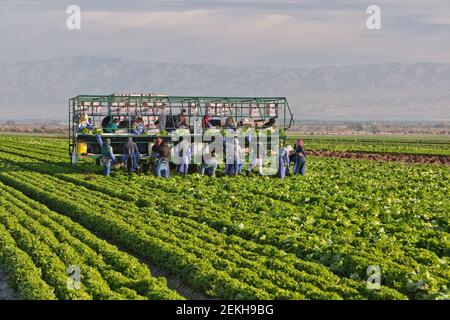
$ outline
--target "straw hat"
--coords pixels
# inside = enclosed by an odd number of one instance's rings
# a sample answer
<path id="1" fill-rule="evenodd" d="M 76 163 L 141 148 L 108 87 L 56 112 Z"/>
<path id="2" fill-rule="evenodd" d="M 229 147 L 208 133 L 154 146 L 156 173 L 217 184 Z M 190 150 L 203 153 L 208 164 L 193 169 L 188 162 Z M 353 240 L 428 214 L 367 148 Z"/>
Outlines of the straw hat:
<path id="1" fill-rule="evenodd" d="M 89 120 L 88 115 L 86 114 L 82 114 L 80 117 L 80 121 L 81 123 L 86 122 Z"/>

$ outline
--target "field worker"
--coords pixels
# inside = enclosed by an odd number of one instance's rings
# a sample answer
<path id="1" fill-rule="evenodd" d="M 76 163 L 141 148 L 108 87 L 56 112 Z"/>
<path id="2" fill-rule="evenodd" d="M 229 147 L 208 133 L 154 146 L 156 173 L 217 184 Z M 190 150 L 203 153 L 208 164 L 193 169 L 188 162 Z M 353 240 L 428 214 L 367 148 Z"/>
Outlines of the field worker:
<path id="1" fill-rule="evenodd" d="M 257 142 L 255 150 L 253 150 L 250 160 L 250 165 L 246 172 L 248 176 L 251 174 L 251 170 L 256 166 L 258 166 L 258 171 L 260 176 L 264 176 L 262 171 L 264 156 L 266 152 L 264 146 L 265 145 L 261 142 Z"/>
<path id="2" fill-rule="evenodd" d="M 186 111 L 187 110 L 183 109 L 180 115 L 179 119 L 180 119 L 177 125 L 178 128 L 188 128 L 187 121 Z"/>
<path id="3" fill-rule="evenodd" d="M 117 131 L 118 127 L 119 120 L 117 118 L 113 118 L 104 130 L 105 133 L 115 133 Z"/>
<path id="4" fill-rule="evenodd" d="M 84 130 L 82 129 L 92 130 L 94 129 L 93 125 L 90 124 L 88 115 L 83 113 L 83 114 L 80 115 L 78 128 L 78 132 L 82 132 Z"/>
<path id="5" fill-rule="evenodd" d="M 286 175 L 286 173 L 289 173 L 290 161 L 289 155 L 291 150 L 292 150 L 292 147 L 288 145 L 289 146 L 283 147 L 281 147 L 279 153 L 279 162 L 278 177 L 282 179 L 284 179 Z"/>
<path id="6" fill-rule="evenodd" d="M 158 159 L 157 157 L 156 172 L 156 176 L 159 177 L 163 176 L 161 177 L 169 178 L 170 176 L 170 169 L 169 165 L 171 152 L 169 145 L 164 141 L 162 141 L 160 145 Z"/>
<path id="7" fill-rule="evenodd" d="M 111 171 L 111 168 L 112 164 L 116 162 L 116 159 L 114 155 L 113 150 L 110 144 L 111 144 L 111 140 L 106 138 L 106 142 L 103 144 L 102 142 L 101 149 L 101 155 L 100 162 L 101 164 L 104 168 L 104 174 L 105 176 L 109 176 Z"/>
<path id="8" fill-rule="evenodd" d="M 228 117 L 225 122 L 224 127 L 224 129 L 232 129 L 234 130 L 236 126 L 235 125 L 234 118 L 232 117 Z"/>
<path id="9" fill-rule="evenodd" d="M 299 139 L 294 146 L 294 164 L 293 175 L 305 175 L 306 159 L 306 153 L 303 140 Z"/>
<path id="10" fill-rule="evenodd" d="M 151 149 L 151 158 L 157 158 L 159 156 L 160 150 L 163 140 L 160 136 L 156 137 L 155 142 Z"/>
<path id="11" fill-rule="evenodd" d="M 216 156 L 215 150 L 214 149 L 211 153 L 209 144 L 207 144 L 207 143 L 203 145 L 202 154 L 202 163 L 200 167 L 200 172 L 203 177 L 205 173 L 213 177 L 217 176 L 216 175 L 215 173 L 218 165 L 218 162 Z"/>
<path id="12" fill-rule="evenodd" d="M 241 160 L 242 150 L 239 144 L 239 141 L 237 137 L 235 137 L 232 143 L 227 143 L 226 146 L 227 149 L 226 156 L 227 161 L 226 162 L 224 174 L 226 174 L 232 176 L 237 176 L 239 172 L 241 164 L 242 164 Z"/>
<path id="13" fill-rule="evenodd" d="M 136 135 L 141 135 L 144 131 L 144 124 L 142 120 L 143 119 L 139 117 L 133 125 L 133 134 Z"/>
<path id="14" fill-rule="evenodd" d="M 178 156 L 180 160 L 180 164 L 177 165 L 176 170 L 179 173 L 185 177 L 187 176 L 189 167 L 189 164 L 191 161 L 192 152 L 191 145 L 187 139 L 181 137 L 182 141 L 177 144 L 174 149 L 174 153 Z"/>
<path id="15" fill-rule="evenodd" d="M 107 116 L 103 118 L 102 123 L 102 127 L 103 129 L 107 128 L 107 127 L 109 124 L 111 120 L 111 116 Z"/>
<path id="16" fill-rule="evenodd" d="M 130 174 L 138 169 L 139 162 L 140 158 L 140 155 L 137 144 L 135 143 L 131 137 L 129 137 L 127 142 L 124 146 L 122 159 L 128 170 L 128 174 Z"/>
<path id="17" fill-rule="evenodd" d="M 211 117 L 211 116 L 207 114 L 203 117 L 202 122 L 202 128 L 204 129 L 208 129 L 213 127 L 214 126 L 210 123 Z"/>
<path id="18" fill-rule="evenodd" d="M 158 159 L 160 152 L 161 145 L 163 141 L 164 140 L 160 137 L 156 137 L 155 142 L 152 147 L 151 150 L 150 157 L 151 161 L 153 164 L 153 174 L 156 175 L 156 170 Z"/>

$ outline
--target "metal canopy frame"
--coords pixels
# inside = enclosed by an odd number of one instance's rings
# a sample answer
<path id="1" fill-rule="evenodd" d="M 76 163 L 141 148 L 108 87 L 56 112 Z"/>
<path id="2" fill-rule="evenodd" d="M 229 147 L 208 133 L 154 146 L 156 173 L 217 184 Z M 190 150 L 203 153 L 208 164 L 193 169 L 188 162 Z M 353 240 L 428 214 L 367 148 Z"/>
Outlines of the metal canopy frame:
<path id="1" fill-rule="evenodd" d="M 222 126 L 226 118 L 232 117 L 236 124 L 245 119 L 253 122 L 256 128 L 271 118 L 275 119 L 278 126 L 285 130 L 289 129 L 294 122 L 292 112 L 286 97 L 234 97 L 212 96 L 173 96 L 153 94 L 113 94 L 109 95 L 79 95 L 69 99 L 69 125 L 70 155 L 77 140 L 79 119 L 81 114 L 87 114 L 92 125 L 101 128 L 102 119 L 110 115 L 111 122 L 113 118 L 128 120 L 128 132 L 132 132 L 131 123 L 138 117 L 142 118 L 145 126 L 155 121 L 163 111 L 171 125 L 165 128 L 169 131 L 177 128 L 175 124 L 184 109 L 187 125 L 191 128 L 196 120 L 200 120 L 205 114 L 209 114 L 213 120 L 220 120 Z"/>

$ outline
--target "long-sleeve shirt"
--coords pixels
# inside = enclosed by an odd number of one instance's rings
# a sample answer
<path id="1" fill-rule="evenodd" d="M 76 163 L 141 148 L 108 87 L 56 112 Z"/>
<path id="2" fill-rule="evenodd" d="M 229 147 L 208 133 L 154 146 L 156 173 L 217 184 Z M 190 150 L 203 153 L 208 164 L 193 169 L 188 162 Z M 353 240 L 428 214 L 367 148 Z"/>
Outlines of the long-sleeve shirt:
<path id="1" fill-rule="evenodd" d="M 116 162 L 116 158 L 113 152 L 113 150 L 111 146 L 109 145 L 103 145 L 102 148 L 102 155 L 105 156 L 109 157 L 113 162 Z"/>
<path id="2" fill-rule="evenodd" d="M 132 127 L 134 127 L 133 132 L 136 135 L 141 135 L 144 131 L 144 124 L 140 123 L 138 124 L 136 124 Z"/>
<path id="3" fill-rule="evenodd" d="M 297 145 L 294 146 L 294 150 L 295 154 L 299 155 L 300 156 L 304 156 L 306 158 L 307 155 L 306 154 L 305 148 L 303 146 L 295 144 Z"/>
<path id="4" fill-rule="evenodd" d="M 108 156 L 113 162 L 116 162 L 116 158 L 113 152 L 113 150 L 111 146 L 109 145 L 105 145 L 102 140 L 100 135 L 96 135 L 96 140 L 100 147 L 102 155 L 104 156 Z M 105 148 L 108 147 L 108 149 Z"/>
<path id="5" fill-rule="evenodd" d="M 288 148 L 282 148 L 280 151 L 280 162 L 283 161 L 283 163 L 287 165 L 288 168 L 290 166 L 290 162 L 289 153 L 287 149 Z"/>
<path id="6" fill-rule="evenodd" d="M 156 143 L 152 146 L 151 151 L 151 158 L 158 158 L 160 153 L 161 145 L 162 144 L 157 145 Z"/>

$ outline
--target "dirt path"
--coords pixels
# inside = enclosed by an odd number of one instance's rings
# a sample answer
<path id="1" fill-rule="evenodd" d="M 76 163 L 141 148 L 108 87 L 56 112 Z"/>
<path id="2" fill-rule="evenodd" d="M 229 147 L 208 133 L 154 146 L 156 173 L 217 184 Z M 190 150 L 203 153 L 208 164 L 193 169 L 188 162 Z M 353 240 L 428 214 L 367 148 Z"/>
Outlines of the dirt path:
<path id="1" fill-rule="evenodd" d="M 175 291 L 182 296 L 189 300 L 208 300 L 212 299 L 202 292 L 194 289 L 182 278 L 169 272 L 163 268 L 157 265 L 148 259 L 144 259 L 126 249 L 121 245 L 117 243 L 113 240 L 91 231 L 95 235 L 99 238 L 105 240 L 110 244 L 115 246 L 121 251 L 125 252 L 130 255 L 138 259 L 140 263 L 147 265 L 151 272 L 152 276 L 157 277 L 162 277 L 166 278 L 167 282 L 167 287 Z"/>
<path id="2" fill-rule="evenodd" d="M 308 155 L 320 157 L 347 158 L 345 159 L 361 159 L 381 161 L 392 161 L 412 163 L 424 163 L 431 164 L 450 165 L 450 156 L 442 156 L 420 155 L 406 154 L 384 153 L 353 152 L 328 151 L 324 150 L 311 150 L 307 151 Z"/>
<path id="3" fill-rule="evenodd" d="M 153 264 L 144 261 L 149 267 L 153 276 L 158 277 L 165 277 L 167 281 L 167 286 L 189 300 L 206 300 L 211 299 L 204 294 L 200 292 L 193 290 L 184 280 L 177 276 L 172 274 Z"/>
<path id="4" fill-rule="evenodd" d="M 0 271 L 0 300 L 18 300 L 19 298 L 16 292 L 15 291 L 11 289 L 6 280 L 6 278 L 5 274 Z"/>

